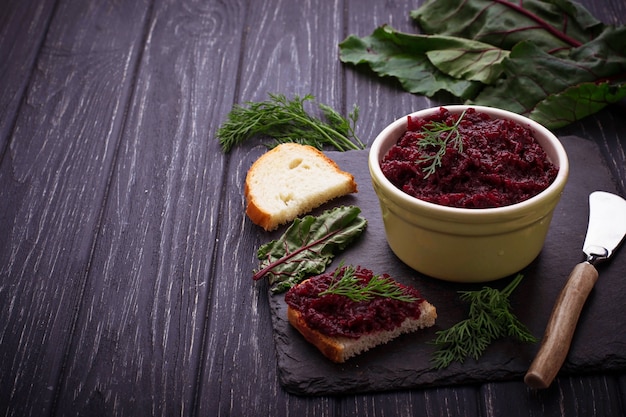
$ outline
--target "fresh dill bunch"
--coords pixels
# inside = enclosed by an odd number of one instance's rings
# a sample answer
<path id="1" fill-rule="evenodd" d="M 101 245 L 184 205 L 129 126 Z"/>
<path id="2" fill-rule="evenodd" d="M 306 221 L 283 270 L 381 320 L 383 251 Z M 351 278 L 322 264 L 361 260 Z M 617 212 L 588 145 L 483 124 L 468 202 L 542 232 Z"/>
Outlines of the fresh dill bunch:
<path id="1" fill-rule="evenodd" d="M 460 152 L 463 152 L 463 142 L 461 133 L 459 131 L 459 127 L 466 111 L 464 110 L 461 114 L 458 119 L 453 125 L 449 125 L 444 122 L 432 121 L 423 126 L 421 131 L 422 137 L 418 144 L 421 150 L 431 147 L 435 149 L 433 153 L 429 154 L 422 154 L 418 159 L 417 163 L 429 163 L 423 169 L 426 178 L 435 173 L 437 168 L 441 166 L 442 160 L 445 154 L 449 143 Z"/>
<path id="2" fill-rule="evenodd" d="M 468 318 L 459 322 L 446 330 L 438 331 L 435 339 L 432 343 L 439 348 L 433 356 L 433 366 L 438 369 L 447 368 L 454 360 L 463 363 L 468 356 L 478 360 L 490 344 L 495 340 L 506 337 L 514 337 L 523 342 L 535 343 L 537 340 L 510 310 L 509 296 L 522 280 L 523 275 L 519 274 L 502 290 L 486 287 L 477 291 L 468 291 L 460 292 L 462 300 L 470 303 Z"/>
<path id="3" fill-rule="evenodd" d="M 375 297 L 380 297 L 389 298 L 405 302 L 413 302 L 418 299 L 406 293 L 394 281 L 375 274 L 364 286 L 360 279 L 355 275 L 356 269 L 352 266 L 348 266 L 344 268 L 340 266 L 334 273 L 331 285 L 325 290 L 319 293 L 319 296 L 334 294 L 347 297 L 356 302 L 369 301 Z M 341 278 L 338 274 L 342 274 Z"/>
<path id="4" fill-rule="evenodd" d="M 226 120 L 218 129 L 217 136 L 224 152 L 228 152 L 235 146 L 248 139 L 258 135 L 265 135 L 274 139 L 274 143 L 268 146 L 272 147 L 282 143 L 291 142 L 310 145 L 322 150 L 324 146 L 331 146 L 340 151 L 362 149 L 366 146 L 357 137 L 354 130 L 359 114 L 359 110 L 356 104 L 346 119 L 329 106 L 321 103 L 317 104 L 325 120 L 321 119 L 310 114 L 304 108 L 305 102 L 314 102 L 314 97 L 308 94 L 303 97 L 295 96 L 292 100 L 288 100 L 284 95 L 269 93 L 269 100 L 258 102 L 246 102 L 245 106 L 235 105 L 228 115 Z"/>

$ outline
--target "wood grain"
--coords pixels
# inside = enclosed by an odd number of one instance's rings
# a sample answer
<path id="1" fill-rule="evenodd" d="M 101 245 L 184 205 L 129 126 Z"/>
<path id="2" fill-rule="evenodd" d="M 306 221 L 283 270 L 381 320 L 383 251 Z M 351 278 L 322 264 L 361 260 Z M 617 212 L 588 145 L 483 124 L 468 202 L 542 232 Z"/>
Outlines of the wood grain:
<path id="1" fill-rule="evenodd" d="M 78 319 L 75 341 L 69 353 L 67 372 L 58 402 L 60 410 L 72 408 L 87 415 L 96 404 L 108 415 L 185 415 L 192 412 L 198 386 L 200 357 L 214 357 L 204 346 L 205 321 L 214 311 L 229 310 L 229 304 L 238 298 L 230 294 L 215 300 L 213 284 L 224 278 L 214 276 L 213 258 L 219 254 L 218 232 L 225 222 L 221 196 L 227 160 L 212 136 L 217 124 L 232 104 L 237 62 L 230 54 L 240 39 L 244 10 L 241 4 L 231 1 L 218 4 L 202 4 L 190 1 L 159 1 L 152 6 L 146 22 L 140 63 L 110 187 L 84 297 L 84 306 Z"/>
<path id="2" fill-rule="evenodd" d="M 0 10 L 0 76 L 3 81 L 0 84 L 0 137 L 0 151 L 5 148 L 14 125 L 19 107 L 34 69 L 34 64 L 46 35 L 46 31 L 54 9 L 54 1 L 26 1 L 4 2 Z"/>
<path id="3" fill-rule="evenodd" d="M 0 325 L 1 352 L 0 357 L 0 403 L 9 408 L 4 415 L 39 415 L 52 410 L 59 379 L 63 377 L 63 367 L 86 282 L 94 240 L 118 141 L 122 118 L 132 79 L 133 62 L 137 61 L 136 47 L 141 37 L 141 25 L 146 9 L 139 1 L 125 11 L 130 19 L 123 21 L 109 9 L 92 7 L 82 2 L 57 4 L 44 45 L 36 61 L 37 71 L 33 74 L 15 125 L 8 150 L 0 167 L 0 231 L 0 275 L 2 279 Z M 102 36 L 83 36 L 94 27 L 101 28 Z"/>

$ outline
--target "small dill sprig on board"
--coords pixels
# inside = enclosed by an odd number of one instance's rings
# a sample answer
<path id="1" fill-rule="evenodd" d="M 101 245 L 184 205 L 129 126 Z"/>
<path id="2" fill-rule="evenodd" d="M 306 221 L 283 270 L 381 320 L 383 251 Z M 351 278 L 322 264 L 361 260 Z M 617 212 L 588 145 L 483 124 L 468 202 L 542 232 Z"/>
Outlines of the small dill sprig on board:
<path id="1" fill-rule="evenodd" d="M 462 300 L 471 303 L 468 318 L 459 322 L 448 329 L 437 332 L 433 344 L 438 347 L 433 358 L 433 366 L 438 369 L 447 368 L 454 360 L 463 363 L 468 356 L 478 360 L 488 346 L 495 340 L 506 337 L 514 337 L 523 342 L 536 342 L 537 340 L 510 310 L 509 296 L 522 280 L 523 275 L 519 274 L 502 290 L 486 287 L 477 291 L 468 291 L 460 292 Z"/>

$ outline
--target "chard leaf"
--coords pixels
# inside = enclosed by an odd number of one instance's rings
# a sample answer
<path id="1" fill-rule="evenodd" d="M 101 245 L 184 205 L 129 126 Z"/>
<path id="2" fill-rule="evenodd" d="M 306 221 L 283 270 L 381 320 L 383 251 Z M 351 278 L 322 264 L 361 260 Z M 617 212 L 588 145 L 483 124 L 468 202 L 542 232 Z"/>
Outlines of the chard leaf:
<path id="1" fill-rule="evenodd" d="M 618 28 L 607 28 L 601 36 L 578 48 L 572 50 L 568 57 L 560 58 L 543 51 L 532 42 L 522 42 L 515 46 L 507 58 L 502 61 L 504 76 L 496 85 L 484 89 L 471 103 L 499 107 L 545 121 L 548 128 L 564 127 L 563 121 L 571 120 L 572 115 L 589 116 L 588 111 L 597 110 L 621 98 L 619 91 L 612 93 L 608 87 L 614 84 L 619 84 L 626 72 L 626 25 Z M 595 92 L 588 89 L 579 90 L 576 86 L 591 83 L 601 84 L 609 81 L 603 93 L 601 89 Z M 600 101 L 591 106 L 589 102 L 590 97 Z M 582 104 L 572 100 L 578 97 L 584 100 Z M 558 95 L 559 99 L 551 99 L 552 95 Z M 573 87 L 569 94 L 561 95 Z M 541 106 L 540 111 L 535 108 Z M 544 116 L 551 113 L 550 117 Z"/>
<path id="2" fill-rule="evenodd" d="M 307 276 L 323 273 L 327 265 L 331 263 L 335 253 L 344 249 L 362 233 L 367 225 L 367 221 L 359 215 L 361 211 L 357 206 L 343 206 L 326 211 L 319 216 L 308 215 L 300 219 L 296 219 L 280 238 L 262 245 L 257 252 L 257 257 L 261 261 L 260 268 L 252 278 L 260 279 L 267 275 L 273 292 L 283 292 L 304 280 Z"/>
<path id="3" fill-rule="evenodd" d="M 482 84 L 476 80 L 491 80 L 498 70 L 489 68 L 490 65 L 496 66 L 502 58 L 493 58 L 500 53 L 496 48 L 476 41 L 446 36 L 414 35 L 397 31 L 386 24 L 374 30 L 371 35 L 362 38 L 352 35 L 340 43 L 340 58 L 344 63 L 359 64 L 368 64 L 372 70 L 380 76 L 389 76 L 397 78 L 406 91 L 431 96 L 440 91 L 447 91 L 462 99 L 473 97 L 478 91 Z M 469 62 L 473 63 L 471 70 L 467 71 L 473 76 L 468 79 L 457 78 L 458 74 L 451 75 L 446 73 L 452 65 L 464 66 Z M 452 58 L 446 50 L 454 51 L 454 62 L 445 63 L 446 59 Z M 429 58 L 427 52 L 431 54 L 435 64 Z M 435 65 L 441 66 L 441 71 Z"/>
<path id="4" fill-rule="evenodd" d="M 603 24 L 579 4 L 571 0 L 525 0 L 521 2 L 509 0 L 427 0 L 423 6 L 411 13 L 426 35 L 413 35 L 397 32 L 386 26 L 379 28 L 370 36 L 360 39 L 352 35 L 340 45 L 340 59 L 348 64 L 368 63 L 379 76 L 395 76 L 407 91 L 430 96 L 443 89 L 470 104 L 499 107 L 534 118 L 550 128 L 560 127 L 593 113 L 623 97 L 623 84 L 626 79 L 626 26 L 615 27 Z"/>
<path id="5" fill-rule="evenodd" d="M 547 51 L 575 47 L 595 37 L 604 29 L 605 25 L 594 17 L 580 5 L 570 0 L 524 0 L 522 9 L 521 2 L 504 0 L 430 0 L 416 10 L 411 11 L 410 16 L 418 22 L 423 31 L 428 34 L 447 35 L 473 39 L 509 50 L 516 44 L 524 40 L 533 42 L 542 49 Z"/>
<path id="6" fill-rule="evenodd" d="M 495 47 L 490 47 L 477 42 L 465 41 L 466 45 L 475 44 L 477 49 L 461 48 L 451 48 L 443 50 L 437 50 L 427 51 L 426 55 L 433 65 L 443 72 L 455 78 L 481 82 L 485 84 L 492 84 L 496 82 L 502 74 L 501 61 L 508 56 L 509 52 Z"/>
<path id="7" fill-rule="evenodd" d="M 608 82 L 599 83 L 589 82 L 570 87 L 561 93 L 548 96 L 545 100 L 541 101 L 530 113 L 530 117 L 534 120 L 542 124 L 551 128 L 556 128 L 564 126 L 597 112 L 610 103 L 615 103 L 626 97 L 626 82 L 615 84 Z"/>

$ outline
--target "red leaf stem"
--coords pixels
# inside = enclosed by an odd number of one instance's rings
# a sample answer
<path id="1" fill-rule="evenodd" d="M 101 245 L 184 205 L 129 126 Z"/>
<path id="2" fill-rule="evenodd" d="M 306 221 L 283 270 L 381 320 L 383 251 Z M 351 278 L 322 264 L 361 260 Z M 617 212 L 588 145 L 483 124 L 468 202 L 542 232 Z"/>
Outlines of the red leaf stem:
<path id="1" fill-rule="evenodd" d="M 341 230 L 336 230 L 331 232 L 308 244 L 303 245 L 293 252 L 289 253 L 273 262 L 270 263 L 265 267 L 257 272 L 253 276 L 253 280 L 258 280 L 262 278 L 272 269 L 278 265 L 285 263 L 290 259 L 294 257 L 303 251 L 308 250 L 317 245 L 327 240 L 331 237 L 339 232 Z"/>
<path id="2" fill-rule="evenodd" d="M 570 45 L 574 47 L 582 46 L 582 42 L 579 41 L 569 36 L 565 33 L 557 29 L 535 14 L 526 9 L 519 5 L 510 2 L 506 0 L 493 0 L 494 2 L 510 8 L 523 15 L 533 20 L 539 24 L 541 28 L 542 28 L 557 38 Z"/>

